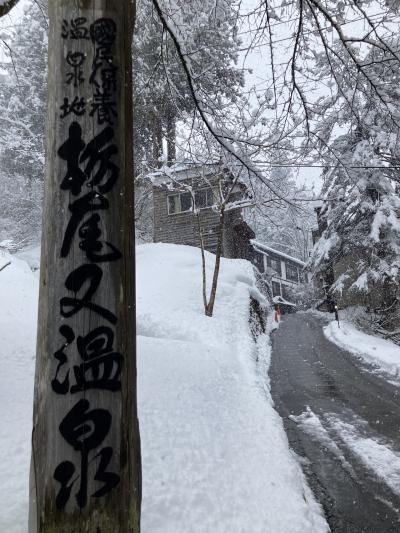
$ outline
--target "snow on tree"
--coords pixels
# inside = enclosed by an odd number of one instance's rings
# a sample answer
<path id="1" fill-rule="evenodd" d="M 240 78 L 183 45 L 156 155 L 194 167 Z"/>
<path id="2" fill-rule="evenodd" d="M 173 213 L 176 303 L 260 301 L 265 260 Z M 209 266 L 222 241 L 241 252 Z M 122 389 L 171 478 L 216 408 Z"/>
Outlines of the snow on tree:
<path id="1" fill-rule="evenodd" d="M 186 74 L 171 38 L 166 32 L 151 0 L 138 1 L 136 28 L 142 28 L 135 33 L 133 50 L 134 64 L 134 118 L 135 128 L 136 224 L 138 238 L 145 241 L 152 239 L 152 207 L 151 182 L 145 179 L 146 173 L 160 167 L 167 162 L 170 166 L 178 158 L 182 161 L 190 161 L 195 165 L 205 159 L 213 161 L 213 150 L 204 138 L 204 133 L 199 126 L 196 110 Z M 211 100 L 221 101 L 239 97 L 243 80 L 243 72 L 236 64 L 238 56 L 237 51 L 239 44 L 234 28 L 234 1 L 225 0 L 217 5 L 210 0 L 203 2 L 192 0 L 188 2 L 178 2 L 175 8 L 180 14 L 179 24 L 184 34 L 193 69 L 203 93 Z"/>
<path id="2" fill-rule="evenodd" d="M 1 130 L 0 165 L 1 215 L 3 230 L 16 243 L 26 244 L 31 239 L 37 240 L 41 222 L 41 205 L 44 165 L 44 134 L 47 62 L 47 23 L 42 7 L 39 3 L 32 2 L 27 5 L 20 22 L 23 31 L 15 31 L 9 42 L 10 57 L 8 62 L 3 65 L 7 73 L 0 87 L 0 126 Z"/>
<path id="3" fill-rule="evenodd" d="M 135 73 L 134 104 L 136 124 L 136 136 L 135 140 L 138 171 L 142 172 L 147 168 L 160 167 L 163 154 L 163 140 L 167 146 L 166 158 L 170 163 L 176 160 L 176 127 L 178 121 L 189 122 L 187 137 L 191 128 L 190 121 L 195 107 L 186 75 L 171 36 L 167 34 L 151 0 L 142 0 L 138 2 L 137 24 L 142 30 L 136 32 L 134 42 L 134 69 Z M 237 65 L 239 41 L 235 32 L 235 13 L 233 0 L 225 0 L 217 4 L 210 0 L 203 1 L 192 0 L 184 2 L 178 1 L 169 7 L 179 13 L 179 27 L 184 38 L 186 53 L 190 60 L 193 73 L 196 77 L 200 90 L 210 99 L 222 105 L 224 98 L 238 98 L 243 81 L 243 72 Z"/>
<path id="4" fill-rule="evenodd" d="M 274 192 L 268 189 L 260 182 L 252 180 L 251 185 L 251 191 L 253 199 L 253 205 L 246 213 L 246 218 L 256 234 L 256 239 L 305 262 L 309 260 L 309 253 L 312 248 L 312 231 L 316 226 L 316 217 L 313 206 L 313 191 L 304 188 L 299 186 L 293 173 L 290 168 L 281 167 L 270 170 L 270 180 L 274 187 Z"/>
<path id="5" fill-rule="evenodd" d="M 313 253 L 313 264 L 317 272 L 323 272 L 329 266 L 343 261 L 348 266 L 336 281 L 334 287 L 335 291 L 355 290 L 367 293 L 377 283 L 398 284 L 400 268 L 400 200 L 389 177 L 385 176 L 381 170 L 349 170 L 337 167 L 327 171 L 325 175 L 326 183 L 324 191 L 326 196 L 324 209 L 321 215 L 327 226 Z M 347 160 L 350 166 L 359 163 L 359 156 L 366 156 L 366 141 L 352 132 L 337 139 L 334 144 L 336 150 L 343 147 L 342 160 Z"/>
<path id="6" fill-rule="evenodd" d="M 400 225 L 399 168 L 398 163 L 400 155 L 399 139 L 400 65 L 391 51 L 374 49 L 364 58 L 369 79 L 359 80 L 360 92 L 355 98 L 339 97 L 326 119 L 325 140 L 331 139 L 324 151 L 324 159 L 326 163 L 324 188 L 325 204 L 321 214 L 321 221 L 325 229 L 315 248 L 312 259 L 312 265 L 317 276 L 322 275 L 330 270 L 334 275 L 333 291 L 346 297 L 349 302 L 364 302 L 367 307 L 381 314 L 380 323 L 389 329 L 394 327 L 400 306 Z M 345 133 L 335 137 L 334 131 L 338 124 Z M 393 51 L 399 47 L 396 40 L 387 44 Z M 344 85 L 344 92 L 350 87 Z"/>

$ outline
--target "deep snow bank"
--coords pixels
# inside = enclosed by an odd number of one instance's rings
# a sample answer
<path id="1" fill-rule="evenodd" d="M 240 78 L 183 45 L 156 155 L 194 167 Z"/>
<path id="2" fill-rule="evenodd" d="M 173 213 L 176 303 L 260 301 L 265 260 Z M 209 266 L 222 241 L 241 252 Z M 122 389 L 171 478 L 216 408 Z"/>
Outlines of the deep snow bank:
<path id="1" fill-rule="evenodd" d="M 375 365 L 392 376 L 398 377 L 400 373 L 400 347 L 392 342 L 381 338 L 377 336 L 369 335 L 359 330 L 346 320 L 341 320 L 339 328 L 337 323 L 333 321 L 324 327 L 324 333 L 327 338 L 341 348 L 361 357 L 367 362 Z"/>
<path id="2" fill-rule="evenodd" d="M 214 318 L 205 317 L 202 309 L 200 253 L 198 249 L 182 246 L 155 244 L 138 247 L 138 336 L 139 413 L 141 426 L 144 482 L 142 526 L 144 533 L 285 533 L 326 531 L 328 528 L 306 484 L 301 470 L 288 448 L 281 421 L 274 409 L 264 380 L 257 369 L 268 367 L 269 345 L 266 338 L 261 339 L 258 348 L 261 364 L 256 364 L 256 348 L 251 339 L 248 320 L 250 292 L 254 291 L 254 279 L 250 263 L 238 260 L 223 260 Z M 207 254 L 210 277 L 212 256 Z"/>
<path id="3" fill-rule="evenodd" d="M 26 262 L 4 253 L 0 253 L 0 268 L 7 263 L 12 262 L 0 274 L 0 362 L 1 366 L 0 379 L 0 418 L 1 422 L 0 443 L 0 533 L 23 533 L 27 532 L 28 485 L 31 439 L 33 391 L 33 380 L 35 361 L 35 349 L 38 285 L 38 276 L 33 274 Z"/>

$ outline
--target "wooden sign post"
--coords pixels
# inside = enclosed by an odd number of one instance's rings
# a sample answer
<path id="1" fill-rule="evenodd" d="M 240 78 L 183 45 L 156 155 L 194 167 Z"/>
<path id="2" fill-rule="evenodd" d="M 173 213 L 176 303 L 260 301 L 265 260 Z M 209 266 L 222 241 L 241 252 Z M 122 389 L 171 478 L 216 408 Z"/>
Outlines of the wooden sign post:
<path id="1" fill-rule="evenodd" d="M 134 12 L 132 0 L 51 0 L 48 7 L 50 15 L 47 136 L 47 161 L 40 284 L 40 292 L 31 471 L 30 533 L 135 533 L 139 531 L 141 490 L 140 445 L 136 404 L 133 194 L 131 42 Z"/>

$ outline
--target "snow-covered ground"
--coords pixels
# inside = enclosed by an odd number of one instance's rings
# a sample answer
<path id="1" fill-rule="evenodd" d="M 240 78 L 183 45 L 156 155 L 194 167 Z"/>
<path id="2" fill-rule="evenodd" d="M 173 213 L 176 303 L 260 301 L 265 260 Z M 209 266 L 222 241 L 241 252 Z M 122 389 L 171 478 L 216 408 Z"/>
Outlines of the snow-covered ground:
<path id="1" fill-rule="evenodd" d="M 253 274 L 249 263 L 238 260 L 223 260 L 215 316 L 207 319 L 202 310 L 200 257 L 197 249 L 173 245 L 155 244 L 139 247 L 138 254 L 139 407 L 143 452 L 144 479 L 143 510 L 143 531 L 151 533 L 283 533 L 328 531 L 327 526 L 309 489 L 299 465 L 289 450 L 281 420 L 273 408 L 270 396 L 260 371 L 268 367 L 269 349 L 268 338 L 261 339 L 257 353 L 263 360 L 256 364 L 257 352 L 250 336 L 248 317 L 250 291 L 255 291 Z"/>
<path id="2" fill-rule="evenodd" d="M 400 454 L 396 450 L 397 444 L 377 435 L 370 427 L 368 423 L 354 413 L 346 412 L 346 420 L 333 413 L 326 413 L 322 416 L 318 416 L 308 407 L 305 412 L 298 416 L 289 416 L 292 420 L 298 424 L 312 439 L 317 441 L 339 459 L 344 469 L 354 475 L 352 466 L 345 459 L 342 449 L 349 449 L 358 460 L 370 472 L 372 476 L 384 482 L 395 494 L 400 495 Z"/>
<path id="3" fill-rule="evenodd" d="M 398 377 L 400 372 L 400 347 L 392 342 L 376 336 L 369 335 L 359 330 L 346 320 L 341 320 L 339 329 L 337 322 L 333 321 L 324 327 L 324 333 L 329 340 L 337 345 L 341 348 L 350 352 L 362 358 L 368 363 L 373 364 L 392 376 Z"/>
<path id="4" fill-rule="evenodd" d="M 289 418 L 298 424 L 302 429 L 306 433 L 313 439 L 319 441 L 323 447 L 338 459 L 344 469 L 352 473 L 353 473 L 352 467 L 346 459 L 342 451 L 322 423 L 319 417 L 308 407 L 307 407 L 306 411 L 297 416 L 293 415 L 289 415 Z"/>
<path id="5" fill-rule="evenodd" d="M 34 369 L 38 286 L 38 276 L 33 273 L 26 262 L 4 253 L 0 253 L 0 269 L 9 262 L 12 263 L 0 272 L 0 355 L 1 366 L 0 379 L 0 419 L 2 425 L 0 435 L 0 533 L 26 533 L 28 501 L 28 485 L 32 420 L 33 384 Z"/>
<path id="6" fill-rule="evenodd" d="M 329 531 L 321 510 L 314 499 L 295 456 L 290 452 L 281 420 L 273 408 L 266 377 L 270 354 L 267 335 L 261 338 L 257 346 L 252 342 L 248 319 L 249 294 L 257 295 L 252 270 L 247 262 L 223 260 L 218 298 L 213 319 L 205 317 L 202 311 L 200 258 L 198 250 L 190 247 L 157 244 L 138 247 L 138 346 L 139 414 L 141 428 L 143 463 L 143 504 L 142 533 L 284 533 Z M 0 380 L 0 414 L 3 425 L 0 437 L 0 533 L 26 533 L 32 399 L 37 301 L 37 273 L 32 273 L 26 262 L 14 257 L 0 255 L 0 267 L 10 260 L 12 264 L 0 273 L 0 353 L 2 368 Z"/>
<path id="7" fill-rule="evenodd" d="M 353 423 L 345 422 L 338 417 L 331 415 L 328 419 L 331 426 L 340 436 L 342 440 L 364 465 L 367 468 L 379 479 L 383 480 L 391 489 L 395 494 L 400 495 L 400 454 L 395 449 L 396 443 L 391 443 L 381 438 L 372 437 L 367 422 L 358 417 L 354 417 Z"/>

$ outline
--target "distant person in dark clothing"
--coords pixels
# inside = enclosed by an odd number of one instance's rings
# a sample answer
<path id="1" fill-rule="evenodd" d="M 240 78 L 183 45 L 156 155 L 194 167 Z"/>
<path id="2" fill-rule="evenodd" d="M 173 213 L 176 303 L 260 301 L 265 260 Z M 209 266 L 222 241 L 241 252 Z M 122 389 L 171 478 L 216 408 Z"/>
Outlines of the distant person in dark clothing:
<path id="1" fill-rule="evenodd" d="M 333 296 L 329 295 L 328 295 L 325 301 L 329 312 L 332 313 L 337 309 L 337 303 Z"/>
<path id="2" fill-rule="evenodd" d="M 338 307 L 337 303 L 333 296 L 331 294 L 327 294 L 326 298 L 322 303 L 317 306 L 317 310 L 325 304 L 328 312 L 333 313 L 335 313 L 335 318 L 339 325 Z"/>

